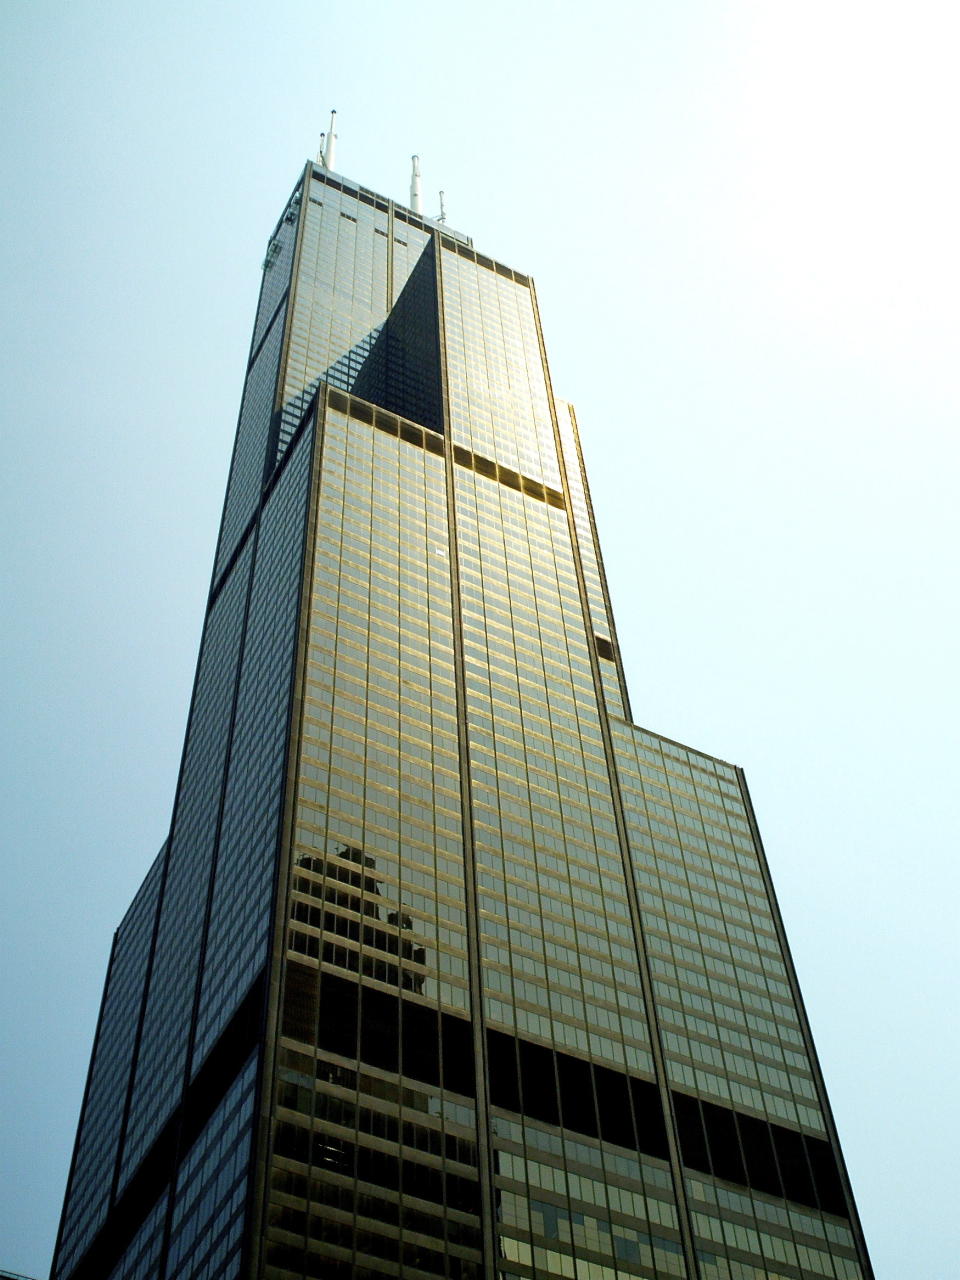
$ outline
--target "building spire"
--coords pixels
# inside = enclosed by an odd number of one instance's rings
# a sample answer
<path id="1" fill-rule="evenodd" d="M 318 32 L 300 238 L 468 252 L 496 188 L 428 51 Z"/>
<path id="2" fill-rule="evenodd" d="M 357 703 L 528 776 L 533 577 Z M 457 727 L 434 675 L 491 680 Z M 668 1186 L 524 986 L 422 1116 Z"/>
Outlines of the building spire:
<path id="1" fill-rule="evenodd" d="M 415 213 L 422 214 L 422 205 L 421 182 L 419 159 L 418 154 L 411 157 L 412 163 L 412 167 L 410 187 L 410 207 Z"/>
<path id="2" fill-rule="evenodd" d="M 321 152 L 323 166 L 329 170 L 334 168 L 337 136 L 335 131 L 336 125 L 336 110 L 332 110 L 330 123 Z"/>

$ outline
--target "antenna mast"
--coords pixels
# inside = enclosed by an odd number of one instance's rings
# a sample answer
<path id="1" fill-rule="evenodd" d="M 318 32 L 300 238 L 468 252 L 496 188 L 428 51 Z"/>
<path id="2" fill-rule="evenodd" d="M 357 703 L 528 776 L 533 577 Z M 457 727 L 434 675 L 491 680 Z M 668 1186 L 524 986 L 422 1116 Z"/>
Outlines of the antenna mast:
<path id="1" fill-rule="evenodd" d="M 441 223 L 446 223 L 445 194 L 442 189 L 439 193 L 440 212 L 437 221 Z"/>
<path id="2" fill-rule="evenodd" d="M 337 136 L 335 131 L 336 123 L 336 111 L 332 109 L 330 123 L 322 150 L 322 162 L 325 168 L 329 170 L 334 168 Z"/>
<path id="3" fill-rule="evenodd" d="M 410 187 L 410 208 L 418 214 L 422 213 L 422 202 L 420 168 L 418 154 L 411 157 L 412 163 L 412 169 Z"/>

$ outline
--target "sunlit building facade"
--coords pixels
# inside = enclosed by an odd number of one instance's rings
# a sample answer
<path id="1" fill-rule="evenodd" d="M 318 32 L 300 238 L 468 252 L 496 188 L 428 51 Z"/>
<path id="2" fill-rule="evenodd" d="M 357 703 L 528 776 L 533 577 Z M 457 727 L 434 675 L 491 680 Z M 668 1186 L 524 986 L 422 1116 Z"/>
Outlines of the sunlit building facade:
<path id="1" fill-rule="evenodd" d="M 553 395 L 530 278 L 475 251 L 469 238 L 309 163 L 269 240 L 170 833 L 115 937 L 52 1273 L 53 1280 L 307 1280 L 686 1277 L 690 1280 L 868 1280 L 868 1260 L 741 770 L 633 725 L 572 409 Z"/>

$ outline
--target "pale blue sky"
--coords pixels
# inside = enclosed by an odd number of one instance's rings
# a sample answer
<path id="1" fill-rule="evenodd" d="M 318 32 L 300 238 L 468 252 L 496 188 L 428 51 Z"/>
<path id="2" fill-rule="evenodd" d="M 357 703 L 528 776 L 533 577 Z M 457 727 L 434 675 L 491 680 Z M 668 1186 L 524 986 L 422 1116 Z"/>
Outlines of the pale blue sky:
<path id="1" fill-rule="evenodd" d="M 410 152 L 420 152 L 428 212 L 444 187 L 450 221 L 486 251 L 535 276 L 555 388 L 577 407 L 637 721 L 745 766 L 879 1280 L 951 1280 L 957 1270 L 956 1206 L 958 614 L 956 578 L 960 182 L 956 162 L 960 25 L 954 4 L 710 2 L 553 4 L 219 3 L 7 0 L 0 10 L 4 260 L 3 751 L 2 1027 L 0 1266 L 40 1277 L 49 1263 L 112 931 L 166 831 L 265 241 L 333 106 L 340 111 L 338 170 L 404 200 Z"/>

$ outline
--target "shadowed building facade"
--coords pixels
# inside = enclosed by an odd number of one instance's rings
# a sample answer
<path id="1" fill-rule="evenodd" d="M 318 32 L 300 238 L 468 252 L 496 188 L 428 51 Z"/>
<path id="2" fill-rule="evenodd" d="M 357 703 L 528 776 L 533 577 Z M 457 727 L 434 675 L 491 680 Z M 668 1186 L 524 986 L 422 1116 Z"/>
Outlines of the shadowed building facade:
<path id="1" fill-rule="evenodd" d="M 741 770 L 633 725 L 572 409 L 552 394 L 531 280 L 474 250 L 468 238 L 309 163 L 269 241 L 169 836 L 115 936 L 52 1272 L 53 1280 L 170 1280 L 531 1277 L 868 1280 L 868 1260 Z"/>

